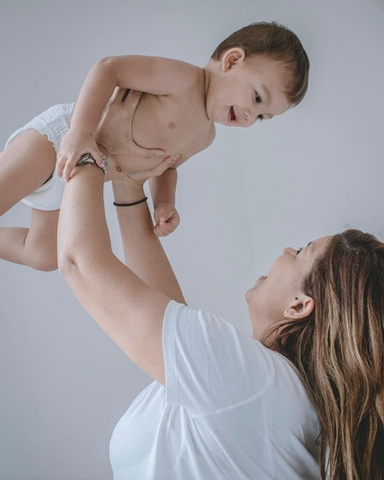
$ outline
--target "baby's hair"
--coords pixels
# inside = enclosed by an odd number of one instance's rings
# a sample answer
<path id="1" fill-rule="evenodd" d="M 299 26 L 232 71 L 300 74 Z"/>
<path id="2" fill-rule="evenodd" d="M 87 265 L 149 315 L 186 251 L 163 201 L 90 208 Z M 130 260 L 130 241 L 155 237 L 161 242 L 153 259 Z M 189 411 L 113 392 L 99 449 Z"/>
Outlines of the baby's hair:
<path id="1" fill-rule="evenodd" d="M 251 24 L 236 31 L 223 41 L 218 46 L 211 56 L 212 60 L 220 60 L 223 53 L 231 48 L 240 47 L 245 51 L 246 57 L 260 55 L 280 62 L 290 69 L 291 74 L 286 86 L 285 84 L 287 98 L 292 107 L 298 105 L 304 97 L 308 87 L 308 79 L 310 62 L 301 42 L 297 36 L 286 27 L 276 22 L 260 22 Z"/>

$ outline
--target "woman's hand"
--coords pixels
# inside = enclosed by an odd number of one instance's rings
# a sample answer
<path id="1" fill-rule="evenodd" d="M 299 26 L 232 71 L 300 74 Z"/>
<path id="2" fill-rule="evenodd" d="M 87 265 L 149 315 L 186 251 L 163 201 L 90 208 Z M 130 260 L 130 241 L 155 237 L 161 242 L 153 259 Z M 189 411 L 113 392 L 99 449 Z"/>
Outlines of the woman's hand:
<path id="1" fill-rule="evenodd" d="M 159 204 L 156 208 L 154 212 L 154 216 L 155 224 L 154 230 L 155 234 L 159 237 L 163 237 L 168 235 L 176 229 L 180 222 L 180 218 L 178 212 L 172 204 L 163 202 Z"/>
<path id="2" fill-rule="evenodd" d="M 155 148 L 146 148 L 141 146 L 135 142 L 132 131 L 135 115 L 143 94 L 144 93 L 136 90 L 130 90 L 127 97 L 125 89 L 117 87 L 104 110 L 99 123 L 94 133 L 97 142 L 108 150 L 109 154 L 124 157 L 128 163 L 130 159 L 135 159 L 140 161 L 144 159 L 150 159 L 157 156 L 164 156 L 165 153 L 163 149 Z"/>
<path id="3" fill-rule="evenodd" d="M 142 185 L 150 178 L 162 175 L 168 168 L 172 167 L 175 162 L 181 155 L 172 155 L 174 156 L 169 156 L 164 159 L 160 164 L 151 169 L 139 171 L 134 173 L 126 176 L 134 183 L 140 185 Z"/>
<path id="4" fill-rule="evenodd" d="M 108 154 L 114 154 L 118 153 L 131 156 L 133 158 L 149 159 L 161 156 L 165 153 L 163 149 L 155 148 L 144 148 L 135 143 L 132 136 L 132 122 L 134 114 L 142 96 L 142 92 L 131 90 L 126 102 L 124 104 L 124 116 L 114 114 L 112 109 L 109 115 L 109 109 L 102 120 L 95 135 L 75 129 L 71 128 L 62 139 L 58 156 L 56 168 L 57 175 L 60 177 L 64 176 L 65 181 L 69 181 L 72 170 L 82 155 L 89 152 L 101 168 L 103 165 L 102 153 L 95 139 L 105 148 L 109 150 Z M 104 147 L 104 138 L 108 142 Z M 106 136 L 106 132 L 113 137 Z M 115 101 L 121 102 L 120 98 Z"/>
<path id="5" fill-rule="evenodd" d="M 103 156 L 98 147 L 92 134 L 91 134 L 77 130 L 70 129 L 67 133 L 61 140 L 60 151 L 57 158 L 56 173 L 60 179 L 64 174 L 65 181 L 68 182 L 70 178 L 72 170 L 82 155 L 89 152 L 101 168 L 103 165 Z"/>

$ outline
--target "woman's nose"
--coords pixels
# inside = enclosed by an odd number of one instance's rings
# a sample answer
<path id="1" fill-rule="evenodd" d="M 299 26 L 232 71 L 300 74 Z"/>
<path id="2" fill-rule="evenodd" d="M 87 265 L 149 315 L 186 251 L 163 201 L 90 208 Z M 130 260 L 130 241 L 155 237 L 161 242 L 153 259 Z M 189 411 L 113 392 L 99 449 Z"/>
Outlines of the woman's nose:
<path id="1" fill-rule="evenodd" d="M 297 251 L 294 249 L 290 247 L 286 247 L 285 249 L 284 247 L 283 254 L 286 254 L 295 255 Z"/>

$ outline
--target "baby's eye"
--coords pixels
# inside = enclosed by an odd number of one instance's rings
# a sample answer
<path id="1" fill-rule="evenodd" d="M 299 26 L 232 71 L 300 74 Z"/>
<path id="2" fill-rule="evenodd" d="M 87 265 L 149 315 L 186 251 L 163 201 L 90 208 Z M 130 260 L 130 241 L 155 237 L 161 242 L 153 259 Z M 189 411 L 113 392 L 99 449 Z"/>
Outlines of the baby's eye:
<path id="1" fill-rule="evenodd" d="M 297 254 L 295 255 L 297 255 L 302 251 L 303 247 L 301 247 L 297 250 Z"/>
<path id="2" fill-rule="evenodd" d="M 261 103 L 261 99 L 258 93 L 256 91 L 255 93 L 255 97 L 256 103 Z"/>
<path id="3" fill-rule="evenodd" d="M 259 114 L 257 118 L 259 119 L 257 120 L 263 121 L 263 115 L 261 114 Z"/>

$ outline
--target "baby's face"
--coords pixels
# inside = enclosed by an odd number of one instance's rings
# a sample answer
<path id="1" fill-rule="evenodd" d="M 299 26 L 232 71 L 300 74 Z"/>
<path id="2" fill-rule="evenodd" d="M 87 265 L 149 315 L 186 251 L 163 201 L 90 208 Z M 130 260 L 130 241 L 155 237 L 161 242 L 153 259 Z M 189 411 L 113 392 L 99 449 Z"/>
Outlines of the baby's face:
<path id="1" fill-rule="evenodd" d="M 234 48 L 226 51 L 220 61 L 210 61 L 208 65 L 209 83 L 206 100 L 206 111 L 211 121 L 229 126 L 244 127 L 252 126 L 256 121 L 270 119 L 287 111 L 291 107 L 284 92 L 284 78 L 288 73 L 286 67 L 276 61 L 260 56 L 246 58 L 243 50 L 239 48 Z"/>

